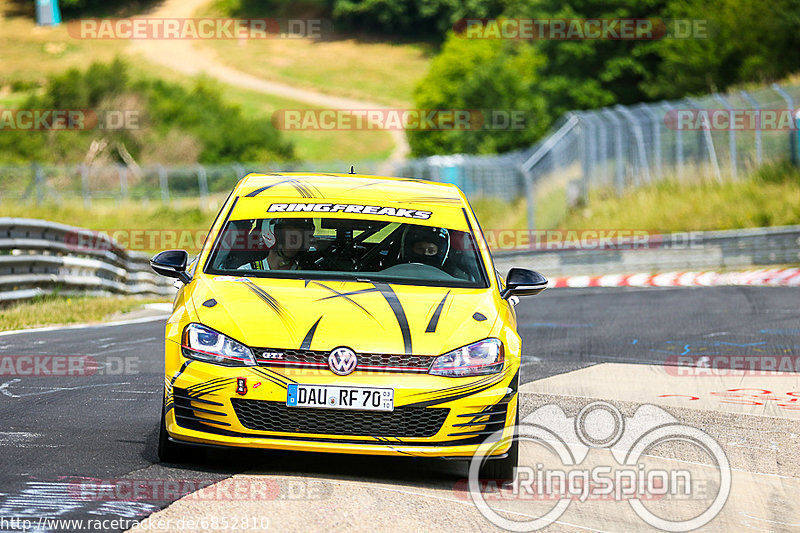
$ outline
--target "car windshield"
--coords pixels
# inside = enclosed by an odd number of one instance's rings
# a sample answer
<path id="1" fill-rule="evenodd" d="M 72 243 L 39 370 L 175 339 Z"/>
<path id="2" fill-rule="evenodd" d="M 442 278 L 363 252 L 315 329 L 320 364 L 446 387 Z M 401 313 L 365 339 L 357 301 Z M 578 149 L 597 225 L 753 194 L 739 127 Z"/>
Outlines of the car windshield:
<path id="1" fill-rule="evenodd" d="M 486 274 L 473 237 L 469 232 L 437 227 L 379 220 L 332 218 L 265 218 L 228 221 L 215 244 L 207 264 L 206 273 L 237 276 L 384 281 L 393 283 L 482 288 L 488 287 Z"/>

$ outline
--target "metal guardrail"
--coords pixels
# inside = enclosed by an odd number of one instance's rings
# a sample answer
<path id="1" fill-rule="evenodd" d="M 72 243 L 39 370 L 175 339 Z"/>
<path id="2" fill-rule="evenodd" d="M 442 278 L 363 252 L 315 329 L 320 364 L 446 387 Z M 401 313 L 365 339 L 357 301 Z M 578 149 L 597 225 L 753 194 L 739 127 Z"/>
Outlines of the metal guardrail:
<path id="1" fill-rule="evenodd" d="M 158 276 L 150 269 L 148 255 L 128 251 L 106 236 L 84 229 L 37 219 L 0 218 L 0 302 L 29 299 L 58 289 L 63 292 L 141 295 L 173 295 L 175 290 L 170 280 Z M 705 232 L 686 232 L 649 236 L 646 243 L 617 247 L 594 247 L 594 242 L 584 246 L 569 242 L 560 242 L 557 249 L 493 251 L 496 266 L 503 275 L 512 266 L 536 269 L 550 277 L 577 275 L 627 274 L 643 272 L 653 272 L 732 269 L 777 265 L 800 264 L 800 226 L 777 227 Z"/>
<path id="2" fill-rule="evenodd" d="M 647 243 L 637 246 L 609 247 L 594 249 L 590 246 L 579 246 L 575 243 L 559 243 L 559 249 L 501 251 L 493 253 L 497 269 L 504 274 L 512 266 L 524 267 L 540 271 L 548 277 L 580 275 L 629 274 L 644 272 L 656 273 L 673 271 L 726 270 L 779 265 L 800 264 L 800 226 L 783 226 L 777 227 L 701 232 L 687 232 L 650 236 Z"/>
<path id="3" fill-rule="evenodd" d="M 22 300 L 55 291 L 135 295 L 170 295 L 175 292 L 170 281 L 158 276 L 150 269 L 148 255 L 128 251 L 106 236 L 84 229 L 37 219 L 13 218 L 0 218 L 0 302 Z"/>

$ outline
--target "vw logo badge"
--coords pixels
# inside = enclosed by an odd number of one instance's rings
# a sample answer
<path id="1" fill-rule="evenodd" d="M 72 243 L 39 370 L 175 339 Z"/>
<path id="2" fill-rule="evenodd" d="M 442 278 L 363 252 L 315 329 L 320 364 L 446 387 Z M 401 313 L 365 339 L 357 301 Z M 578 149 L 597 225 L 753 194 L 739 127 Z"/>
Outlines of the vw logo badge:
<path id="1" fill-rule="evenodd" d="M 328 357 L 328 365 L 331 371 L 336 374 L 342 376 L 350 374 L 356 369 L 357 363 L 357 357 L 354 351 L 346 347 L 340 347 L 333 350 Z"/>

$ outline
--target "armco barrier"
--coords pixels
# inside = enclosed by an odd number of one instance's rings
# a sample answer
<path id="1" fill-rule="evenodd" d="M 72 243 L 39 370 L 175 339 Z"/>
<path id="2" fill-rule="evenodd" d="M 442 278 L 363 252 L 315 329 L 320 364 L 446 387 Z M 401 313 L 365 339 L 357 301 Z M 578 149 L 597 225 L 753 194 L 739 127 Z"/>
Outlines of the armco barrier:
<path id="1" fill-rule="evenodd" d="M 553 250 L 533 250 L 498 252 L 493 253 L 497 269 L 504 275 L 510 267 L 514 266 L 538 270 L 548 277 L 579 275 L 627 274 L 635 273 L 704 270 L 730 270 L 779 265 L 800 264 L 800 226 L 781 226 L 738 230 L 678 233 L 650 237 L 647 246 L 618 249 L 595 249 L 566 246 Z"/>
<path id="2" fill-rule="evenodd" d="M 13 218 L 0 218 L 0 302 L 29 299 L 58 289 L 65 292 L 109 293 L 131 295 L 172 295 L 175 291 L 170 281 L 155 274 L 149 266 L 149 257 L 144 254 L 127 251 L 111 239 L 85 229 L 37 219 Z M 79 247 L 78 242 L 92 242 L 92 247 Z"/>
<path id="3" fill-rule="evenodd" d="M 158 276 L 149 268 L 148 255 L 127 251 L 110 239 L 89 230 L 36 219 L 0 218 L 0 302 L 33 298 L 59 288 L 63 291 L 139 295 L 173 295 L 175 290 L 170 280 Z M 739 230 L 680 233 L 651 236 L 647 246 L 624 249 L 584 249 L 568 246 L 555 250 L 524 250 L 493 253 L 497 269 L 504 275 L 513 266 L 538 270 L 550 278 L 577 275 L 629 274 L 634 273 L 703 270 L 730 270 L 779 265 L 800 264 L 800 225 Z M 77 246 L 79 242 L 92 242 L 90 249 Z"/>

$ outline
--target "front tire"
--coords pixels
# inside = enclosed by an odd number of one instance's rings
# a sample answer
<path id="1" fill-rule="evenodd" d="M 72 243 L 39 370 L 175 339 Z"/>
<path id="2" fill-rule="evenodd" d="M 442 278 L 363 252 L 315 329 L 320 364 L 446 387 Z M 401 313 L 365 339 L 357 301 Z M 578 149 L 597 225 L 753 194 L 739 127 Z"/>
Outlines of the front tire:
<path id="1" fill-rule="evenodd" d="M 482 464 L 479 475 L 479 479 L 485 479 L 498 480 L 502 482 L 511 482 L 514 478 L 514 472 L 518 465 L 519 451 L 519 442 L 517 438 L 518 434 L 516 428 L 514 434 L 514 438 L 505 458 L 496 460 L 488 459 Z M 517 406 L 517 411 L 515 419 L 515 426 L 519 426 L 519 410 Z"/>
<path id="2" fill-rule="evenodd" d="M 191 447 L 170 441 L 166 428 L 166 417 L 165 400 L 163 400 L 158 442 L 158 457 L 160 462 L 171 463 L 179 463 L 183 462 L 190 457 L 193 451 Z"/>

